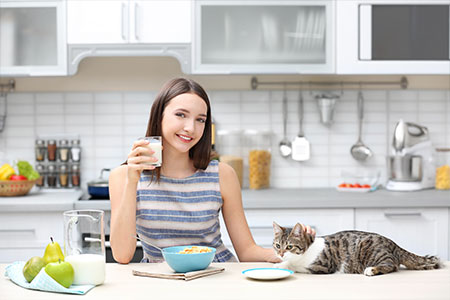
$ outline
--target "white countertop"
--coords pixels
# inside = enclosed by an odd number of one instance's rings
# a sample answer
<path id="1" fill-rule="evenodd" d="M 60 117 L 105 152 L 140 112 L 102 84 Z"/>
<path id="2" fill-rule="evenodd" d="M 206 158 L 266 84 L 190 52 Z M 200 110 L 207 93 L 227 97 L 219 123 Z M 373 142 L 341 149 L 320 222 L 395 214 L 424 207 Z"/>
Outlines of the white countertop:
<path id="1" fill-rule="evenodd" d="M 82 196 L 83 192 L 80 190 L 58 190 L 50 191 L 32 190 L 28 195 L 17 197 L 0 197 L 0 212 L 40 211 L 62 211 L 74 209 L 74 203 Z"/>
<path id="2" fill-rule="evenodd" d="M 141 270 L 144 264 L 132 264 L 124 265 L 108 263 L 106 267 L 106 279 L 104 284 L 94 288 L 86 294 L 82 296 L 43 292 L 30 290 L 19 287 L 5 277 L 0 278 L 0 284 L 1 298 L 7 300 L 23 299 L 44 300 L 74 298 L 93 299 L 128 299 L 132 298 L 155 299 L 207 299 L 240 299 L 247 300 L 256 299 L 260 300 L 289 299 L 374 299 L 378 300 L 391 299 L 422 299 L 427 300 L 450 299 L 450 262 L 446 262 L 445 268 L 431 271 L 415 271 L 402 269 L 398 272 L 379 276 L 369 277 L 358 274 L 342 274 L 320 275 L 302 274 L 296 273 L 285 279 L 272 281 L 260 281 L 248 279 L 241 274 L 243 270 L 260 267 L 272 267 L 271 263 L 231 263 L 211 264 L 214 266 L 225 267 L 225 272 L 189 281 L 185 281 L 132 276 L 132 270 L 138 265 Z M 4 274 L 6 264 L 0 264 L 0 274 Z M 154 264 L 147 264 L 149 271 L 156 267 Z"/>
<path id="3" fill-rule="evenodd" d="M 292 208 L 296 209 L 309 208 L 402 208 L 425 207 L 450 207 L 450 189 L 445 191 L 432 189 L 413 192 L 394 192 L 381 189 L 373 192 L 363 193 L 340 192 L 332 188 L 299 188 L 295 189 L 286 189 L 242 190 L 242 196 L 244 209 L 281 209 Z M 0 197 L 0 212 L 17 211 L 62 211 L 72 209 L 100 209 L 106 211 L 110 211 L 110 200 L 79 200 L 84 193 L 80 190 L 57 190 L 55 191 L 36 191 L 22 197 Z"/>

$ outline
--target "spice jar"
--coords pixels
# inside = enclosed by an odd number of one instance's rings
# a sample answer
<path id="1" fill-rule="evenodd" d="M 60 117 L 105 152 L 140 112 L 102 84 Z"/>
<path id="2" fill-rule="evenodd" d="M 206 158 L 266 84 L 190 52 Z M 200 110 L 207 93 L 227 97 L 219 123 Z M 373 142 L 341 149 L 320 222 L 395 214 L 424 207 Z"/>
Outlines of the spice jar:
<path id="1" fill-rule="evenodd" d="M 56 145 L 56 141 L 54 140 L 49 140 L 47 144 L 47 156 L 49 161 L 56 161 L 56 150 L 57 146 Z"/>
<path id="2" fill-rule="evenodd" d="M 450 189 L 450 148 L 436 148 L 436 167 L 437 165 L 435 180 L 435 189 L 446 190 Z"/>
<path id="3" fill-rule="evenodd" d="M 242 131 L 238 130 L 221 130 L 217 132 L 217 148 L 220 155 L 219 158 L 220 161 L 226 163 L 232 167 L 236 173 L 238 177 L 241 187 L 243 187 L 243 174 L 244 166 L 243 168 L 242 145 Z"/>
<path id="4" fill-rule="evenodd" d="M 248 155 L 248 163 L 249 189 L 258 189 L 269 188 L 270 184 L 271 164 L 271 135 L 269 131 L 246 130 L 244 133 Z"/>
<path id="5" fill-rule="evenodd" d="M 60 140 L 59 143 L 57 150 L 58 154 L 58 157 L 61 162 L 67 162 L 69 159 L 69 152 L 68 141 L 66 140 Z"/>
<path id="6" fill-rule="evenodd" d="M 35 155 L 36 161 L 44 161 L 47 149 L 46 148 L 45 141 L 40 139 L 37 139 L 35 143 Z"/>
<path id="7" fill-rule="evenodd" d="M 57 178 L 56 169 L 55 165 L 48 165 L 47 168 L 47 186 L 50 188 L 55 188 L 57 185 Z"/>
<path id="8" fill-rule="evenodd" d="M 81 158 L 81 153 L 80 140 L 76 139 L 78 140 L 72 140 L 71 143 L 70 153 L 70 157 L 73 162 L 79 162 Z"/>
<path id="9" fill-rule="evenodd" d="M 60 165 L 59 168 L 59 183 L 60 187 L 68 187 L 69 179 L 68 170 L 68 166 L 66 165 Z"/>
<path id="10" fill-rule="evenodd" d="M 36 186 L 41 187 L 42 187 L 46 184 L 44 183 L 45 173 L 45 169 L 43 165 L 39 164 L 37 165 L 36 166 L 36 170 L 40 175 L 36 182 Z"/>
<path id="11" fill-rule="evenodd" d="M 74 187 L 79 187 L 80 185 L 80 168 L 78 164 L 75 164 L 71 166 L 71 185 Z"/>

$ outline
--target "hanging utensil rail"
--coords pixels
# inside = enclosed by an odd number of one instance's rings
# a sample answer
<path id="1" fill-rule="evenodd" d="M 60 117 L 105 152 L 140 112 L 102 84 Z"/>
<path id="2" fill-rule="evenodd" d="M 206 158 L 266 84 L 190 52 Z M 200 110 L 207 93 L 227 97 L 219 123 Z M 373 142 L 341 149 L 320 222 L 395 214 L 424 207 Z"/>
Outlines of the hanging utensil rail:
<path id="1" fill-rule="evenodd" d="M 301 86 L 308 90 L 312 90 L 314 86 L 316 90 L 318 86 L 339 85 L 342 91 L 344 86 L 355 86 L 362 87 L 360 86 L 381 85 L 398 85 L 403 89 L 407 89 L 409 83 L 407 79 L 404 75 L 399 81 L 378 81 L 374 82 L 370 81 L 322 81 L 294 81 L 266 82 L 259 81 L 256 77 L 251 77 L 251 89 L 255 90 L 262 85 L 271 85 L 294 86 Z"/>

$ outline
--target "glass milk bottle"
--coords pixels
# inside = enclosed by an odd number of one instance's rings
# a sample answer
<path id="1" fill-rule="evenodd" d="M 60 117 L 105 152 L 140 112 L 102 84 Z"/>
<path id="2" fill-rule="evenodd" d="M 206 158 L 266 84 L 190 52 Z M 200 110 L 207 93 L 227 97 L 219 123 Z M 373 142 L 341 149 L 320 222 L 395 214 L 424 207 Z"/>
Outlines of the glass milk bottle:
<path id="1" fill-rule="evenodd" d="M 64 248 L 65 260 L 71 264 L 74 270 L 74 280 L 73 284 L 77 285 L 84 284 L 89 284 L 98 285 L 103 283 L 105 279 L 105 265 L 106 261 L 105 254 L 104 215 L 104 212 L 100 210 L 72 210 L 64 212 Z"/>

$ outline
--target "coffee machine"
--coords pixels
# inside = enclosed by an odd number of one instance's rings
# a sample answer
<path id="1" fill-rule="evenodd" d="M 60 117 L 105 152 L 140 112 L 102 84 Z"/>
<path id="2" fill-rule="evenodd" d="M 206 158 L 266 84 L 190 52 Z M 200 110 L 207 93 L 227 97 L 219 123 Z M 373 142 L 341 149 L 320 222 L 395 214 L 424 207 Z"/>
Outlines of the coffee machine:
<path id="1" fill-rule="evenodd" d="M 413 123 L 404 121 L 400 119 L 396 125 L 394 132 L 392 147 L 392 153 L 388 158 L 388 168 L 389 172 L 386 187 L 387 190 L 396 191 L 415 191 L 434 187 L 435 180 L 434 149 L 429 138 L 428 130 L 426 127 Z"/>

